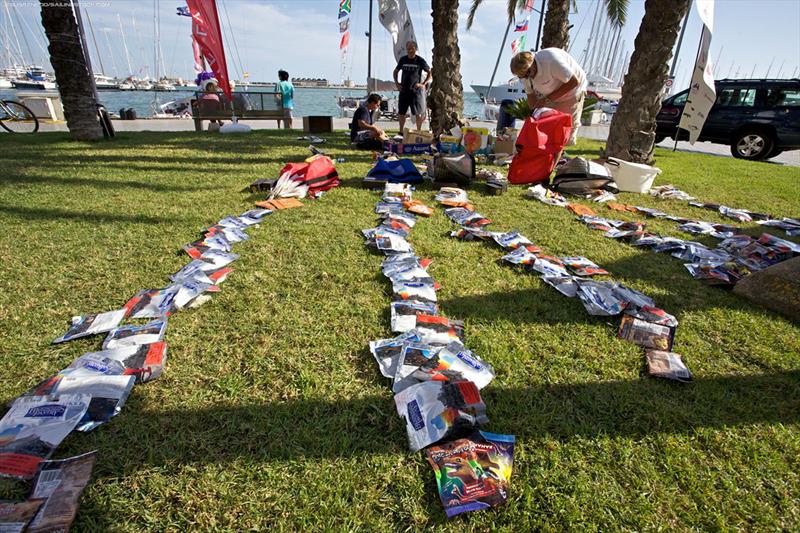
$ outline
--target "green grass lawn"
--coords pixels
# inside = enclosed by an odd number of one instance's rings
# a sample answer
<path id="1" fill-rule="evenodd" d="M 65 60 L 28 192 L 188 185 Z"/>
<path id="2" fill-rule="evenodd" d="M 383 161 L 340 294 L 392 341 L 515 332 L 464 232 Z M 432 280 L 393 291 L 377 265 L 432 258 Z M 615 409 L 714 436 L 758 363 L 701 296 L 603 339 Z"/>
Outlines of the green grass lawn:
<path id="1" fill-rule="evenodd" d="M 585 255 L 610 271 L 616 279 L 644 292 L 680 320 L 675 347 L 696 377 L 693 385 L 681 386 L 644 377 L 642 350 L 614 337 L 619 318 L 589 317 L 578 300 L 564 298 L 534 276 L 500 265 L 498 248 L 446 238 L 451 225 L 440 211 L 416 225 L 410 237 L 418 254 L 435 260 L 429 271 L 444 286 L 438 295 L 444 315 L 466 320 L 467 346 L 493 364 L 498 378 L 483 391 L 493 432 L 517 434 L 517 444 L 510 500 L 504 508 L 446 520 L 424 454 L 409 452 L 403 422 L 397 417 L 388 381 L 380 376 L 366 343 L 388 335 L 389 286 L 379 273 L 381 257 L 366 250 L 358 230 L 374 226 L 377 195 L 358 186 L 370 166 L 370 155 L 349 150 L 337 133 L 324 148 L 348 161 L 338 165 L 343 185 L 300 209 L 274 213 L 234 251 L 242 255 L 221 293 L 203 307 L 174 315 L 168 329 L 169 361 L 162 379 L 136 387 L 124 410 L 112 422 L 88 434 L 71 434 L 57 452 L 58 458 L 98 449 L 94 479 L 84 495 L 75 530 L 249 530 L 254 529 L 451 530 L 797 530 L 800 526 L 800 327 L 723 290 L 693 281 L 679 260 L 612 241 L 576 222 L 570 212 L 525 199 L 520 186 L 499 197 L 486 196 L 479 187 L 469 192 L 478 210 L 495 221 L 495 229 L 517 229 L 553 255 Z M 300 161 L 309 154 L 295 132 L 259 131 L 243 138 L 191 133 L 130 133 L 97 145 L 76 143 L 59 134 L 1 138 L 0 186 L 0 334 L 0 399 L 10 400 L 85 352 L 100 349 L 100 336 L 51 346 L 73 315 L 118 308 L 139 289 L 159 287 L 189 259 L 175 252 L 222 216 L 244 212 L 256 197 L 240 191 L 254 179 L 275 177 L 285 161 Z M 800 215 L 800 169 L 658 150 L 659 183 L 672 183 L 703 200 L 787 216 Z M 709 221 L 731 221 L 680 202 L 622 193 L 621 200 Z M 687 238 L 672 222 L 647 220 L 652 231 Z M 0 497 L 22 496 L 22 485 L 2 482 Z M 593 155 L 601 145 L 584 140 L 572 154 Z M 432 204 L 433 191 L 425 189 L 415 196 Z M 600 206 L 605 216 L 621 216 Z"/>

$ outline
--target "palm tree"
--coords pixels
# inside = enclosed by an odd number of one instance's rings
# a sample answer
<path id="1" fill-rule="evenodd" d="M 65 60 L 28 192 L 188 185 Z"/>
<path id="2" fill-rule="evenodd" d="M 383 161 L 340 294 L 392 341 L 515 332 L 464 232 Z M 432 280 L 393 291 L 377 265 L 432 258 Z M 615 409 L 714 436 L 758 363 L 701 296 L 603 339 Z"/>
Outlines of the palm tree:
<path id="1" fill-rule="evenodd" d="M 98 118 L 97 103 L 94 96 L 92 75 L 87 67 L 75 17 L 71 5 L 65 2 L 53 2 L 49 0 L 40 0 L 41 6 L 42 23 L 49 42 L 48 50 L 62 99 L 67 126 L 73 137 L 78 140 L 98 140 L 104 137 Z"/>
<path id="2" fill-rule="evenodd" d="M 628 72 L 625 76 L 621 99 L 612 120 L 606 150 L 606 155 L 637 163 L 652 164 L 656 123 L 655 118 L 660 108 L 663 88 L 668 76 L 668 64 L 678 33 L 681 21 L 690 5 L 690 0 L 646 0 L 644 16 L 636 38 Z"/>
<path id="3" fill-rule="evenodd" d="M 455 126 L 463 111 L 463 89 L 460 70 L 460 51 L 458 43 L 458 0 L 432 0 L 433 37 L 434 47 L 432 53 L 432 82 L 429 100 L 429 106 L 431 110 L 431 128 L 436 136 Z"/>

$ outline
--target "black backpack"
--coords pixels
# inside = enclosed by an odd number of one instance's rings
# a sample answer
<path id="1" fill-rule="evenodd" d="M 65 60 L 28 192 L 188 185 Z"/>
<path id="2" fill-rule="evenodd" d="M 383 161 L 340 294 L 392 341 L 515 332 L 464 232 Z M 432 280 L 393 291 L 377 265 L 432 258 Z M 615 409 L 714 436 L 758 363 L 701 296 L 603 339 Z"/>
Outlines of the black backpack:
<path id="1" fill-rule="evenodd" d="M 619 191 L 615 182 L 606 168 L 600 164 L 588 161 L 580 157 L 576 157 L 569 160 L 558 168 L 549 189 L 560 193 L 584 196 L 600 190 L 618 194 Z"/>

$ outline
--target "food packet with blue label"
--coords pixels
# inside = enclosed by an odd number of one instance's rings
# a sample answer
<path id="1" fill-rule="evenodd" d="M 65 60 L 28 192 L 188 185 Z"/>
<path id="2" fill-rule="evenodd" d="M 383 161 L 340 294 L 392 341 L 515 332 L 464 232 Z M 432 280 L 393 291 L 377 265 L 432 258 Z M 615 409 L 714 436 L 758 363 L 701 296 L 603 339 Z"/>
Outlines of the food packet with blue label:
<path id="1" fill-rule="evenodd" d="M 493 238 L 498 245 L 505 249 L 513 250 L 516 249 L 533 244 L 530 240 L 516 231 L 504 233 L 497 233 L 493 234 Z"/>
<path id="2" fill-rule="evenodd" d="M 62 373 L 68 373 L 73 376 L 98 374 L 111 375 L 131 375 L 135 377 L 137 384 L 153 380 L 161 376 L 167 357 L 167 347 L 164 341 L 151 344 L 124 346 L 115 349 L 88 353 L 84 354 L 72 362 Z"/>
<path id="3" fill-rule="evenodd" d="M 393 391 L 397 393 L 415 383 L 426 381 L 455 381 L 468 380 L 473 382 L 480 389 L 489 384 L 495 376 L 493 368 L 475 354 L 466 348 L 459 342 L 453 342 L 444 347 L 419 343 L 415 344 L 408 344 L 403 347 L 394 382 Z"/>
<path id="4" fill-rule="evenodd" d="M 128 325 L 122 326 L 111 331 L 106 338 L 102 346 L 104 350 L 112 349 L 124 346 L 151 344 L 162 340 L 166 331 L 167 319 L 155 320 L 143 325 Z"/>
<path id="5" fill-rule="evenodd" d="M 394 396 L 398 416 L 405 419 L 410 447 L 412 451 L 418 451 L 427 446 L 448 438 L 455 438 L 469 433 L 480 425 L 488 423 L 489 419 L 486 415 L 486 407 L 475 384 L 469 381 L 442 382 L 438 381 L 427 381 L 409 387 Z"/>
<path id="6" fill-rule="evenodd" d="M 420 338 L 413 331 L 409 331 L 391 339 L 382 339 L 374 341 L 370 341 L 369 346 L 370 351 L 376 359 L 382 376 L 392 379 L 394 378 L 399 359 L 401 355 L 403 347 L 408 344 L 419 342 Z"/>
<path id="7" fill-rule="evenodd" d="M 77 316 L 72 317 L 72 324 L 68 331 L 63 335 L 52 342 L 55 343 L 60 343 L 87 336 L 107 332 L 116 328 L 125 317 L 126 309 L 120 309 L 102 313 Z"/>
<path id="8" fill-rule="evenodd" d="M 437 301 L 436 288 L 435 282 L 431 278 L 427 280 L 419 281 L 397 281 L 393 282 L 393 292 L 396 299 L 401 300 L 416 300 L 434 303 Z"/>
<path id="9" fill-rule="evenodd" d="M 391 328 L 393 332 L 404 332 L 412 330 L 416 327 L 418 313 L 422 313 L 434 316 L 438 314 L 438 307 L 436 304 L 417 300 L 403 300 L 390 303 L 390 314 Z"/>
<path id="10" fill-rule="evenodd" d="M 0 476 L 22 479 L 30 479 L 36 474 L 39 464 L 50 456 L 68 434 L 72 432 L 87 412 L 92 397 L 87 394 L 65 394 L 58 396 L 23 396 L 14 401 L 8 411 L 0 422 Z"/>
<path id="11" fill-rule="evenodd" d="M 476 431 L 467 437 L 431 446 L 426 451 L 427 459 L 434 471 L 439 495 L 448 518 L 465 512 L 497 507 L 506 503 L 509 493 L 510 478 L 512 474 L 515 436 Z"/>

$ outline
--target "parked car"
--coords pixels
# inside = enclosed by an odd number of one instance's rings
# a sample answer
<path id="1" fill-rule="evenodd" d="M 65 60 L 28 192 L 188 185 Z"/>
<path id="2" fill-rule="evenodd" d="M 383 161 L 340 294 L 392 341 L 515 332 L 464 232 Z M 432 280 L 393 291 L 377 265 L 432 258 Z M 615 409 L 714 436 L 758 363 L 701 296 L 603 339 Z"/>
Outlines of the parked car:
<path id="1" fill-rule="evenodd" d="M 775 157 L 784 151 L 800 149 L 800 79 L 770 80 L 766 79 L 738 80 L 723 79 L 716 82 L 716 101 L 709 114 L 698 140 L 730 145 L 733 157 L 751 160 L 761 160 Z M 665 99 L 657 116 L 656 142 L 660 142 L 668 137 L 674 138 L 683 108 L 689 93 L 688 89 Z M 688 132 L 681 130 L 679 140 L 688 140 Z"/>

